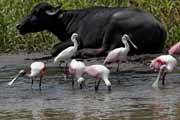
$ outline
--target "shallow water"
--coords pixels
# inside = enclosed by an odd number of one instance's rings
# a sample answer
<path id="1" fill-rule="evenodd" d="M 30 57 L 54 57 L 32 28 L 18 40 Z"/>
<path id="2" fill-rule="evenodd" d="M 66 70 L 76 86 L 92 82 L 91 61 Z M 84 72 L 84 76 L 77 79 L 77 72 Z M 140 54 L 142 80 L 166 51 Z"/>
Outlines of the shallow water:
<path id="1" fill-rule="evenodd" d="M 63 69 L 58 67 L 52 63 L 52 60 L 44 61 L 47 65 L 47 73 L 43 80 L 42 87 L 42 91 L 39 91 L 38 86 L 38 81 L 34 82 L 33 90 L 31 87 L 31 81 L 27 78 L 21 78 L 14 83 L 12 87 L 6 84 L 17 74 L 20 69 L 27 68 L 32 61 L 23 60 L 17 56 L 13 56 L 13 62 L 5 62 L 1 59 L 0 74 L 0 119 L 3 120 L 40 120 L 73 120 L 71 119 L 80 120 L 149 120 L 180 120 L 180 80 L 179 82 L 180 75 L 178 70 L 172 73 L 167 75 L 166 86 L 160 86 L 160 90 L 154 90 L 151 86 L 156 77 L 157 74 L 148 70 L 148 62 L 146 63 L 138 62 L 135 60 L 120 65 L 120 71 L 118 74 L 113 68 L 110 75 L 110 79 L 112 83 L 112 91 L 108 92 L 102 80 L 98 93 L 94 92 L 94 79 L 86 75 L 85 74 L 86 81 L 86 85 L 81 91 L 76 83 L 74 91 L 73 88 L 72 90 L 70 77 L 65 80 L 63 73 Z M 96 63 L 101 62 L 95 59 L 90 60 L 86 60 L 87 64 L 92 64 L 94 60 Z M 3 56 L 2 58 L 10 61 L 11 57 Z M 22 58 L 27 57 L 22 54 Z"/>

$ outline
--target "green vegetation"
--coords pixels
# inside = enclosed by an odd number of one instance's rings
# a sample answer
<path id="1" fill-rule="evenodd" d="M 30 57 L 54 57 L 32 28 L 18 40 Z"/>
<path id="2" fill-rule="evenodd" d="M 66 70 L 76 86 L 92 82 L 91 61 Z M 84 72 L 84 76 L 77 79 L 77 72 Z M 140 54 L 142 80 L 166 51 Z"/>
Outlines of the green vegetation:
<path id="1" fill-rule="evenodd" d="M 43 0 L 1 0 L 0 3 L 0 51 L 1 53 L 8 52 L 18 52 L 22 51 L 26 52 L 41 51 L 47 51 L 51 49 L 52 45 L 58 41 L 56 37 L 53 35 L 45 31 L 44 32 L 29 34 L 24 37 L 19 34 L 15 27 L 15 24 L 32 9 L 33 5 L 39 2 L 42 2 Z M 166 47 L 178 41 L 180 41 L 180 1 L 178 0 L 44 0 L 45 1 L 52 4 L 52 5 L 56 5 L 60 3 L 61 1 L 63 9 L 67 9 L 84 8 L 91 6 L 131 6 L 141 8 L 151 13 L 159 19 L 163 24 L 168 32 L 168 36 L 167 40 Z"/>

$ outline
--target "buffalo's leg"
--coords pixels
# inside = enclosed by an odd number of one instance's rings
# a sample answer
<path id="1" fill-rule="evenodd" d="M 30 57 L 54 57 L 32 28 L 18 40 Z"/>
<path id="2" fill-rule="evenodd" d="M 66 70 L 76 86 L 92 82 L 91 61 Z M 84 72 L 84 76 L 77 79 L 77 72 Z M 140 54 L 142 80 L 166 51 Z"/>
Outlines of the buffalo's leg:
<path id="1" fill-rule="evenodd" d="M 95 49 L 91 48 L 86 48 L 79 50 L 77 55 L 78 57 L 87 58 L 91 57 L 102 56 L 106 54 L 104 49 L 102 48 Z"/>
<path id="2" fill-rule="evenodd" d="M 111 49 L 113 49 L 122 44 L 121 39 L 122 35 L 121 34 L 117 29 L 118 29 L 116 24 L 114 22 L 110 22 L 108 26 L 107 24 L 107 28 L 102 39 L 102 44 L 100 48 L 88 49 L 80 50 L 82 51 L 82 55 L 85 56 L 102 56 L 107 54 L 106 52 Z"/>

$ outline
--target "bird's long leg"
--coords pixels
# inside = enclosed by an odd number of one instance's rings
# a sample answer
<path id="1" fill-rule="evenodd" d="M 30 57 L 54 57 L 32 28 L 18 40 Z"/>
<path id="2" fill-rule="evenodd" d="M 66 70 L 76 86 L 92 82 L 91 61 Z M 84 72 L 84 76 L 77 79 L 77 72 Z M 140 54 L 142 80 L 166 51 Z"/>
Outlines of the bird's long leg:
<path id="1" fill-rule="evenodd" d="M 96 78 L 94 86 L 95 90 L 96 92 L 97 90 L 97 80 L 99 80 L 98 74 L 94 77 Z"/>
<path id="2" fill-rule="evenodd" d="M 84 81 L 80 83 L 80 89 L 83 89 L 83 86 L 86 87 L 85 81 Z"/>
<path id="3" fill-rule="evenodd" d="M 41 86 L 42 80 L 42 76 L 40 76 L 39 85 L 39 89 L 41 92 Z"/>
<path id="4" fill-rule="evenodd" d="M 66 66 L 65 68 L 63 67 L 62 66 L 62 61 L 60 61 L 59 66 L 59 68 L 64 68 L 59 70 L 64 70 L 60 72 L 63 72 L 63 76 L 65 80 L 67 79 L 66 72 Z M 64 74 L 64 72 L 65 72 L 65 73 Z"/>
<path id="5" fill-rule="evenodd" d="M 167 74 L 167 72 L 163 72 L 162 77 L 162 85 L 165 85 L 165 78 Z"/>
<path id="6" fill-rule="evenodd" d="M 96 90 L 97 79 L 96 81 L 95 79 L 94 88 Z"/>
<path id="7" fill-rule="evenodd" d="M 108 86 L 108 91 L 111 92 L 111 86 Z"/>
<path id="8" fill-rule="evenodd" d="M 97 82 L 96 86 L 95 87 L 95 91 L 98 91 L 100 82 L 101 81 L 100 78 Z"/>
<path id="9" fill-rule="evenodd" d="M 65 70 L 66 74 L 66 78 L 68 78 L 68 63 L 66 63 Z"/>
<path id="10" fill-rule="evenodd" d="M 66 79 L 67 81 L 67 72 L 68 72 L 67 68 L 67 64 L 64 65 L 66 66 L 61 68 L 63 68 L 63 73 L 62 73 L 65 81 Z"/>
<path id="11" fill-rule="evenodd" d="M 59 68 L 61 68 L 62 67 L 60 62 L 59 64 Z"/>
<path id="12" fill-rule="evenodd" d="M 81 81 L 79 85 L 80 89 L 83 89 L 84 81 Z M 78 77 L 77 77 L 78 79 L 80 78 Z"/>
<path id="13" fill-rule="evenodd" d="M 83 83 L 84 82 L 80 83 L 80 89 L 83 89 Z"/>
<path id="14" fill-rule="evenodd" d="M 120 62 L 117 62 L 118 66 L 117 64 L 117 70 L 115 71 L 119 72 L 119 66 Z"/>
<path id="15" fill-rule="evenodd" d="M 83 89 L 83 86 L 85 89 L 86 85 L 84 80 L 80 82 L 80 89 Z M 85 74 L 83 73 L 79 76 L 83 76 Z M 78 76 L 78 78 L 79 78 L 79 77 Z"/>
<path id="16" fill-rule="evenodd" d="M 34 80 L 35 79 L 31 78 L 31 88 L 32 90 Z"/>
<path id="17" fill-rule="evenodd" d="M 98 91 L 100 82 L 100 79 L 98 79 L 95 84 L 95 91 Z"/>
<path id="18" fill-rule="evenodd" d="M 72 75 L 72 87 L 74 90 L 74 75 Z"/>

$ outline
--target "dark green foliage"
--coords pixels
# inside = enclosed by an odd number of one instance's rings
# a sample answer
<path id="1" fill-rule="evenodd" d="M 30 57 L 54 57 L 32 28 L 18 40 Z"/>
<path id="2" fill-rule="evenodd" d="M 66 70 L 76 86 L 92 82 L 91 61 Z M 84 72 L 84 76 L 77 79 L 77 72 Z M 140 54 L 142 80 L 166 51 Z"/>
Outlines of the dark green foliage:
<path id="1" fill-rule="evenodd" d="M 131 6 L 141 8 L 151 13 L 159 19 L 163 24 L 168 32 L 168 36 L 166 44 L 166 46 L 168 46 L 178 41 L 180 41 L 180 1 L 178 0 L 1 0 L 0 3 L 0 49 L 1 53 L 6 52 L 18 52 L 22 51 L 27 52 L 42 51 L 46 51 L 50 50 L 53 44 L 59 40 L 53 35 L 47 32 L 44 32 L 29 34 L 24 37 L 19 34 L 15 27 L 16 23 L 24 16 L 28 13 L 36 3 L 45 1 L 53 5 L 56 5 L 62 3 L 63 10 L 64 9 L 69 9 L 84 8 L 92 6 L 112 6 L 110 7 L 119 6 Z"/>

